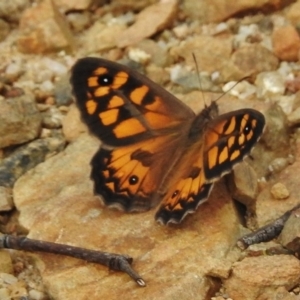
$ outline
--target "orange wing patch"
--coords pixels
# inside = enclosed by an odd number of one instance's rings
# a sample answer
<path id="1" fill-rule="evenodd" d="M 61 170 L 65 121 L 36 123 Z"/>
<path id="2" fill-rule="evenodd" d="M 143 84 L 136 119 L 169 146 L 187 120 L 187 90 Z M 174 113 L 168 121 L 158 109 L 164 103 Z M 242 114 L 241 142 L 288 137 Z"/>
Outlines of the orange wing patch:
<path id="1" fill-rule="evenodd" d="M 113 130 L 114 133 L 117 138 L 122 138 L 132 136 L 141 133 L 145 132 L 146 130 L 145 126 L 137 119 L 133 118 L 131 118 L 121 122 L 117 125 L 115 127 Z"/>
<path id="2" fill-rule="evenodd" d="M 86 103 L 86 109 L 88 113 L 89 114 L 91 115 L 95 113 L 96 110 L 98 105 L 97 102 L 95 102 L 92 98 L 90 101 L 89 99 Z"/>
<path id="3" fill-rule="evenodd" d="M 103 86 L 99 87 L 95 90 L 94 95 L 96 97 L 102 97 L 108 95 L 110 91 L 110 87 L 106 86 L 102 87 Z"/>
<path id="4" fill-rule="evenodd" d="M 124 105 L 125 104 L 123 99 L 119 96 L 114 95 L 109 101 L 107 108 L 110 109 L 120 107 Z"/>
<path id="5" fill-rule="evenodd" d="M 95 69 L 93 73 L 97 76 L 102 75 L 108 73 L 108 69 L 104 67 L 99 67 Z"/>
<path id="6" fill-rule="evenodd" d="M 132 101 L 133 102 L 138 105 L 142 105 L 142 102 L 149 90 L 149 87 L 148 87 L 144 85 L 142 86 L 137 88 L 133 90 L 130 94 L 130 98 Z"/>
<path id="7" fill-rule="evenodd" d="M 115 75 L 113 80 L 112 87 L 114 89 L 118 89 L 122 86 L 127 82 L 129 77 L 128 73 L 124 72 L 125 71 L 121 71 L 119 72 Z"/>
<path id="8" fill-rule="evenodd" d="M 109 109 L 111 110 L 104 111 L 100 113 L 99 112 L 99 117 L 101 121 L 102 124 L 106 126 L 110 125 L 115 124 L 118 118 L 119 110 L 117 109 Z"/>

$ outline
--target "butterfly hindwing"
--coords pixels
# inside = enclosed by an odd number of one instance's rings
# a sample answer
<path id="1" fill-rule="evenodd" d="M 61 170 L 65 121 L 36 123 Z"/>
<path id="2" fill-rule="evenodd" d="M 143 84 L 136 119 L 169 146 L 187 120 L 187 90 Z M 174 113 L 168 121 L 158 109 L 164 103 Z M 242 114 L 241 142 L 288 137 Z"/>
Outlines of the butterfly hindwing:
<path id="1" fill-rule="evenodd" d="M 75 64 L 72 70 L 71 82 L 77 105 L 80 110 L 82 118 L 92 133 L 97 136 L 106 144 L 112 146 L 122 146 L 127 145 L 159 135 L 163 135 L 172 132 L 180 131 L 186 118 L 192 119 L 195 115 L 191 109 L 172 95 L 149 79 L 135 71 L 123 65 L 98 58 L 89 57 L 78 60 Z"/>
<path id="2" fill-rule="evenodd" d="M 206 183 L 203 167 L 203 160 L 201 143 L 196 143 L 198 144 L 194 147 L 187 149 L 180 160 L 176 168 L 176 171 L 172 173 L 172 177 L 167 187 L 167 191 L 155 216 L 156 220 L 163 224 L 172 223 L 180 223 L 185 216 L 189 213 L 193 213 L 199 205 L 206 201 L 214 184 L 212 183 Z"/>
<path id="3" fill-rule="evenodd" d="M 168 169 L 162 169 L 162 166 L 166 166 L 170 165 L 175 157 L 171 155 L 173 149 L 177 147 L 177 141 L 170 137 L 161 136 L 156 138 L 153 138 L 146 143 L 142 142 L 122 147 L 111 149 L 100 148 L 91 161 L 92 170 L 91 177 L 94 182 L 94 190 L 97 195 L 101 195 L 104 203 L 109 206 L 113 206 L 128 211 L 144 211 L 156 205 L 160 198 L 154 196 L 167 173 Z"/>

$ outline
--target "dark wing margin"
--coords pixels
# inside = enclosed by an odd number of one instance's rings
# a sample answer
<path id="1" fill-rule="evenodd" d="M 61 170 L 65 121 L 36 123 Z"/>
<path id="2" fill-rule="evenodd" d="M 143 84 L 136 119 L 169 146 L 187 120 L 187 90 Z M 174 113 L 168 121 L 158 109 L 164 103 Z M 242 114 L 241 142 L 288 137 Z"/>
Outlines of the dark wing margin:
<path id="1" fill-rule="evenodd" d="M 213 182 L 209 184 L 202 185 L 200 189 L 198 194 L 194 195 L 190 195 L 189 198 L 183 197 L 180 195 L 173 204 L 171 203 L 166 203 L 160 206 L 158 210 L 155 215 L 155 220 L 160 223 L 164 225 L 171 223 L 175 223 L 175 224 L 179 223 L 189 214 L 195 212 L 199 205 L 205 202 L 208 198 L 210 193 L 213 186 Z"/>

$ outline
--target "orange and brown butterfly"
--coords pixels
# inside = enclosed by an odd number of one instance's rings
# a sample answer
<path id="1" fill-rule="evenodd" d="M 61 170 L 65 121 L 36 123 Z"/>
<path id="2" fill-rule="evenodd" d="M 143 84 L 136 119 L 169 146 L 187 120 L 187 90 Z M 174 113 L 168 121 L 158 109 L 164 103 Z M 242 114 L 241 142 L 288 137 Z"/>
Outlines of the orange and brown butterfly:
<path id="1" fill-rule="evenodd" d="M 230 112 L 219 116 L 216 101 L 206 107 L 197 115 L 186 105 L 164 89 L 139 73 L 123 65 L 103 59 L 89 57 L 78 60 L 72 69 L 71 82 L 77 105 L 81 113 L 82 120 L 86 123 L 91 133 L 95 135 L 103 142 L 91 161 L 91 177 L 94 182 L 94 192 L 101 196 L 106 205 L 118 207 L 128 211 L 144 211 L 161 203 L 154 218 L 163 224 L 181 222 L 186 215 L 195 211 L 199 205 L 207 199 L 215 181 L 225 174 L 231 171 L 234 165 L 240 162 L 248 155 L 263 132 L 265 121 L 264 115 L 254 109 L 243 109 Z"/>

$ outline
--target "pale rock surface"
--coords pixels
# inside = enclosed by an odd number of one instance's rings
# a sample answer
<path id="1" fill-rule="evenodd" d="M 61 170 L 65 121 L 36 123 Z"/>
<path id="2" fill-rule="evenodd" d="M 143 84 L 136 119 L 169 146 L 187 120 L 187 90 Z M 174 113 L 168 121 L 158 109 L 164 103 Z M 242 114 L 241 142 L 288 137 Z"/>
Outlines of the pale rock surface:
<path id="1" fill-rule="evenodd" d="M 292 147 L 289 134 L 290 130 L 288 126 L 286 116 L 279 105 L 271 104 L 267 109 L 263 110 L 266 120 L 266 125 L 265 130 L 260 142 L 255 148 L 255 152 L 259 149 L 261 150 L 259 154 L 259 165 L 255 164 L 255 170 L 259 178 L 272 174 L 274 171 L 274 162 L 280 158 L 289 158 L 293 153 L 293 147 Z M 268 190 L 272 186 L 273 182 L 268 188 Z M 256 102 L 260 103 L 259 101 Z"/>
<path id="2" fill-rule="evenodd" d="M 10 27 L 9 24 L 2 19 L 0 17 L 0 42 L 6 38 L 6 35 L 7 37 L 10 31 Z"/>
<path id="3" fill-rule="evenodd" d="M 30 0 L 16 0 L 12 1 L 0 1 L 0 17 L 2 17 L 6 20 L 15 22 L 19 21 L 20 17 L 22 13 L 25 8 L 30 6 Z"/>
<path id="4" fill-rule="evenodd" d="M 12 262 L 9 252 L 6 250 L 1 249 L 0 252 L 0 273 L 6 273 L 11 274 L 13 273 L 13 269 Z"/>
<path id="5" fill-rule="evenodd" d="M 53 51 L 58 51 L 64 49 L 73 49 L 74 45 L 73 37 L 66 21 L 60 13 L 52 0 L 45 0 L 34 6 L 24 11 L 20 21 L 20 28 L 21 32 L 17 43 L 20 52 L 27 53 L 43 53 Z"/>
<path id="6" fill-rule="evenodd" d="M 234 199 L 244 204 L 247 208 L 249 212 L 255 212 L 255 202 L 259 191 L 257 179 L 257 175 L 253 168 L 246 162 L 236 165 L 229 180 L 229 186 L 233 199 Z"/>
<path id="7" fill-rule="evenodd" d="M 283 229 L 278 239 L 281 244 L 286 248 L 294 252 L 298 252 L 299 254 L 300 248 L 300 211 L 299 209 L 291 213 L 289 218 L 285 224 Z"/>
<path id="8" fill-rule="evenodd" d="M 300 2 L 298 1 L 297 1 L 293 3 L 288 7 L 284 11 L 285 17 L 295 26 L 297 26 L 299 22 L 300 14 Z"/>
<path id="9" fill-rule="evenodd" d="M 85 51 L 85 55 L 94 52 L 108 50 L 116 47 L 119 39 L 122 34 L 127 28 L 122 24 L 116 24 L 106 25 L 98 21 L 93 24 L 87 31 L 85 37 L 83 38 L 81 51 Z"/>
<path id="10" fill-rule="evenodd" d="M 288 198 L 284 200 L 280 200 L 274 199 L 271 194 L 272 181 L 268 182 L 264 188 L 260 193 L 257 198 L 256 207 L 257 223 L 258 227 L 261 227 L 272 221 L 273 221 L 289 210 L 296 206 L 299 202 L 299 176 L 300 160 L 299 156 L 300 146 L 298 142 L 295 157 L 295 162 L 287 167 L 281 172 L 280 172 L 276 178 L 276 181 L 280 182 L 285 185 L 288 190 L 290 194 Z"/>
<path id="11" fill-rule="evenodd" d="M 150 37 L 156 33 L 161 31 L 169 26 L 176 17 L 177 7 L 178 4 L 176 0 L 169 0 L 165 1 L 161 1 L 149 6 L 143 10 L 138 14 L 136 18 L 136 22 L 122 33 L 119 38 L 117 42 L 117 47 L 122 48 L 134 44 L 146 38 Z"/>
<path id="12" fill-rule="evenodd" d="M 195 68 L 195 62 L 192 55 L 194 53 L 198 65 L 201 71 L 206 71 L 210 73 L 218 71 L 228 64 L 233 50 L 232 47 L 232 39 L 229 37 L 224 38 L 220 37 L 214 37 L 202 35 L 198 35 L 191 38 L 170 49 L 170 55 L 174 57 L 175 61 L 179 58 L 183 58 L 185 60 L 185 64 L 191 67 Z"/>
<path id="13" fill-rule="evenodd" d="M 31 140 L 37 137 L 39 133 L 41 125 L 41 116 L 39 112 L 32 96 L 28 95 L 21 95 L 23 96 L 7 99 L 0 99 L 0 108 L 1 106 L 0 115 L 0 149 L 11 145 L 20 144 Z"/>
<path id="14" fill-rule="evenodd" d="M 143 51 L 150 56 L 151 62 L 158 66 L 163 67 L 167 66 L 169 62 L 170 64 L 171 59 L 166 48 L 164 48 L 159 45 L 154 41 L 150 39 L 144 39 L 137 44 L 133 47 L 142 51 Z"/>
<path id="15" fill-rule="evenodd" d="M 92 15 L 91 14 L 89 11 L 83 11 L 77 12 L 79 11 L 73 11 L 75 12 L 68 13 L 66 16 L 66 18 L 71 28 L 74 33 L 83 31 L 85 29 L 89 27 L 92 21 L 91 20 Z"/>
<path id="16" fill-rule="evenodd" d="M 221 0 L 214 0 L 212 1 L 208 0 L 200 1 L 188 0 L 184 0 L 183 4 L 184 10 L 188 16 L 195 19 L 200 21 L 201 23 L 218 22 L 226 20 L 236 14 L 245 12 L 246 11 L 257 11 L 265 9 L 270 8 L 276 9 L 282 1 L 272 0 L 237 0 L 229 6 L 227 1 Z"/>
<path id="17" fill-rule="evenodd" d="M 86 132 L 88 131 L 87 127 L 84 123 L 80 121 L 80 113 L 78 109 L 75 104 L 74 104 L 69 107 L 69 110 L 65 117 L 63 118 L 62 123 L 62 127 L 63 133 L 67 141 L 70 142 L 76 140 L 81 133 Z"/>
<path id="18" fill-rule="evenodd" d="M 93 0 L 53 0 L 57 7 L 63 12 L 64 12 L 71 10 L 85 10 L 89 8 L 93 3 Z"/>
<path id="19" fill-rule="evenodd" d="M 255 299 L 259 300 L 268 299 L 275 299 L 278 292 L 278 288 L 284 288 L 288 291 L 295 287 L 298 283 L 300 279 L 300 263 L 298 259 L 290 255 L 277 255 L 273 256 L 268 256 L 248 257 L 239 262 L 236 262 L 233 266 L 232 273 L 229 279 L 223 281 L 227 293 L 230 298 L 235 299 L 251 300 Z"/>
<path id="20" fill-rule="evenodd" d="M 116 8 L 121 9 L 119 8 L 125 9 L 123 10 L 130 9 L 136 11 L 136 10 L 140 10 L 146 7 L 156 3 L 159 1 L 155 0 L 138 0 L 140 1 L 132 0 L 112 0 L 111 3 L 113 8 Z"/>
<path id="21" fill-rule="evenodd" d="M 42 115 L 42 123 L 44 128 L 52 129 L 59 128 L 62 126 L 62 121 L 64 117 L 64 116 L 58 108 L 54 106 L 50 106 L 46 111 L 41 113 Z"/>
<path id="22" fill-rule="evenodd" d="M 300 123 L 300 107 L 299 107 L 295 109 L 292 113 L 288 115 L 288 120 L 290 125 L 296 125 Z"/>
<path id="23" fill-rule="evenodd" d="M 228 37 L 215 37 L 202 35 L 198 35 L 170 49 L 170 53 L 175 59 L 182 58 L 185 60 L 185 64 L 195 69 L 195 62 L 192 55 L 194 53 L 198 65 L 201 71 L 205 71 L 209 73 L 219 72 L 221 80 L 225 82 L 235 80 L 235 81 L 240 80 L 246 76 L 256 75 L 258 72 L 274 70 L 278 67 L 279 62 L 275 55 L 266 48 L 258 44 L 249 44 L 239 48 L 233 52 L 232 42 L 232 38 Z"/>
<path id="24" fill-rule="evenodd" d="M 261 72 L 266 71 L 274 70 L 279 66 L 279 62 L 275 55 L 269 50 L 263 46 L 259 44 L 249 44 L 239 48 L 231 55 L 229 63 L 225 66 L 221 72 L 223 80 L 226 82 L 232 80 L 240 80 L 248 76 L 252 76 L 256 75 Z"/>
<path id="25" fill-rule="evenodd" d="M 275 297 L 278 299 L 283 300 L 297 300 L 299 299 L 299 295 L 292 293 L 291 293 L 288 291 L 283 287 L 279 287 L 276 291 L 275 293 Z M 263 296 L 264 298 L 264 296 L 266 297 L 266 295 Z"/>
<path id="26" fill-rule="evenodd" d="M 102 207 L 97 197 L 92 194 L 92 182 L 88 179 L 90 171 L 89 162 L 100 142 L 86 135 L 82 135 L 63 152 L 51 158 L 30 171 L 16 182 L 14 192 L 15 205 L 20 212 L 20 223 L 28 229 L 30 238 L 69 244 L 92 249 L 128 254 L 134 258 L 134 266 L 147 282 L 147 288 L 140 288 L 125 274 L 114 272 L 108 272 L 107 268 L 99 265 L 90 264 L 71 258 L 47 254 L 34 254 L 49 294 L 56 300 L 85 299 L 88 295 L 90 299 L 119 299 L 122 294 L 122 299 L 152 299 L 156 298 L 167 299 L 206 299 L 218 289 L 219 284 L 205 274 L 223 277 L 228 276 L 231 264 L 240 255 L 238 250 L 232 250 L 239 235 L 239 222 L 234 206 L 222 182 L 216 185 L 207 204 L 202 205 L 194 215 L 190 216 L 179 226 L 161 226 L 154 222 L 154 210 L 137 214 L 128 214 Z"/>
<path id="27" fill-rule="evenodd" d="M 0 210 L 1 212 L 5 211 L 9 211 L 13 209 L 14 206 L 12 196 L 12 189 L 8 187 L 0 186 Z"/>

